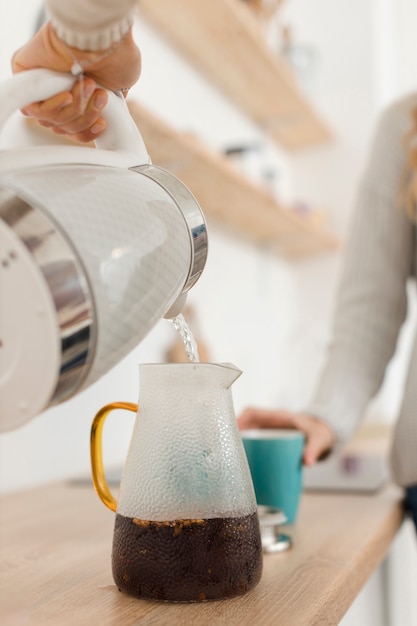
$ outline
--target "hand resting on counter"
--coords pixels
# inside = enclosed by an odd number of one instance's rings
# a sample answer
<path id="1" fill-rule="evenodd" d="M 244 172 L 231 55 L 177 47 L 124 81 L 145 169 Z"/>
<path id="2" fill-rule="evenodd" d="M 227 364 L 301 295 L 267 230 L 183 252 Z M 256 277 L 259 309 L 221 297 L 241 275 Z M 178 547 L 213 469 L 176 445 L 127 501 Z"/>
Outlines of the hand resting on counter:
<path id="1" fill-rule="evenodd" d="M 335 435 L 331 428 L 324 422 L 310 415 L 301 413 L 295 413 L 279 409 L 267 409 L 248 407 L 241 414 L 238 419 L 238 426 L 240 430 L 263 428 L 292 428 L 300 431 L 305 435 L 306 441 L 303 456 L 303 461 L 305 465 L 312 465 L 319 460 L 329 452 L 333 446 L 335 441 Z"/>

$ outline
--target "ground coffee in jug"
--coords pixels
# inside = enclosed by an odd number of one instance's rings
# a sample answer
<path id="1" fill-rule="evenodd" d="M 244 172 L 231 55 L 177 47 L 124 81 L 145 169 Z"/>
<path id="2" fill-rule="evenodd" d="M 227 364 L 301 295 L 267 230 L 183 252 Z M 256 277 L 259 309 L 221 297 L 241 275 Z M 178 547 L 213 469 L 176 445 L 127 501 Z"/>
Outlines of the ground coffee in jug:
<path id="1" fill-rule="evenodd" d="M 239 595 L 251 589 L 259 582 L 262 572 L 261 543 L 258 518 L 255 513 L 244 517 L 183 520 L 162 522 L 148 521 L 116 515 L 112 557 L 113 577 L 119 589 L 137 597 L 159 600 L 195 602 Z M 161 564 L 165 566 L 166 576 L 161 579 Z"/>

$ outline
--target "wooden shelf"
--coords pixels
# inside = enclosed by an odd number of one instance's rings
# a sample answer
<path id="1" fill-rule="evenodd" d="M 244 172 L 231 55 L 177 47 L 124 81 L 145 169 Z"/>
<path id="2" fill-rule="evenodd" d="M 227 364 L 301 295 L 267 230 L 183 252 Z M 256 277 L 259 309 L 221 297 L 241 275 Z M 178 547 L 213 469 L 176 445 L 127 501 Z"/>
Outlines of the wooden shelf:
<path id="1" fill-rule="evenodd" d="M 208 220 L 216 220 L 230 231 L 247 239 L 252 243 L 267 244 L 280 255 L 287 258 L 294 259 L 337 248 L 340 242 L 325 228 L 298 216 L 279 204 L 268 192 L 245 179 L 228 161 L 225 157 L 207 149 L 202 142 L 193 136 L 182 134 L 168 125 L 135 101 L 128 101 L 130 113 L 140 129 L 153 163 L 160 166 L 178 176 L 189 188 L 199 202 Z"/>
<path id="2" fill-rule="evenodd" d="M 282 147 L 292 150 L 314 145 L 330 139 L 330 133 L 299 88 L 291 70 L 284 60 L 273 54 L 265 41 L 260 25 L 250 8 L 241 0 L 142 0 L 139 5 L 142 17 L 150 22 L 216 86 L 221 90 Z M 281 205 L 265 190 L 247 180 L 222 156 L 207 149 L 197 138 L 177 132 L 138 104 L 130 102 L 130 110 L 142 133 L 153 162 L 176 174 L 193 192 L 209 220 L 215 219 L 231 231 L 259 244 L 268 244 L 282 256 L 295 259 L 338 247 L 340 243 L 326 228 L 299 216 Z"/>
<path id="3" fill-rule="evenodd" d="M 331 134 L 299 88 L 291 70 L 284 60 L 273 54 L 265 41 L 260 25 L 249 7 L 241 0 L 141 0 L 139 5 L 142 17 L 150 22 L 155 27 L 209 79 L 266 132 L 284 148 L 292 150 L 310 146 L 330 139 Z"/>

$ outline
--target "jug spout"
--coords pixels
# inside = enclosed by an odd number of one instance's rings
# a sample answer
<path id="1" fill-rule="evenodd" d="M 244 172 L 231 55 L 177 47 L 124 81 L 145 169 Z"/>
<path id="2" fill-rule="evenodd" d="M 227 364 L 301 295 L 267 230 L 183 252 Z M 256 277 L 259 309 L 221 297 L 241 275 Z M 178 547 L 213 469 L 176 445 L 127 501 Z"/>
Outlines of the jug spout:
<path id="1" fill-rule="evenodd" d="M 241 370 L 231 363 L 220 363 L 218 364 L 212 364 L 216 367 L 221 368 L 222 374 L 224 378 L 225 386 L 226 389 L 230 387 L 237 379 L 242 374 Z"/>
<path id="2" fill-rule="evenodd" d="M 235 381 L 243 372 L 234 365 L 230 363 L 189 362 L 187 363 L 173 363 L 167 364 L 151 363 L 139 365 L 140 379 L 140 385 L 141 389 L 151 389 L 154 394 L 156 390 L 172 388 L 178 391 L 183 385 L 192 385 L 199 388 L 200 394 L 206 393 L 210 393 L 212 388 L 223 389 L 228 390 Z M 182 402 L 183 398 L 181 395 L 180 399 Z"/>

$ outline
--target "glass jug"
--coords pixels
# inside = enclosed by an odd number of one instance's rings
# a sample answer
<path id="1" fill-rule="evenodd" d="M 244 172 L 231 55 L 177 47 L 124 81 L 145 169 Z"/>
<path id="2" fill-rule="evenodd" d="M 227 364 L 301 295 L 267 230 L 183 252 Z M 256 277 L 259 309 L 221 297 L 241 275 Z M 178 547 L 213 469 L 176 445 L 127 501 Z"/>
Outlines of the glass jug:
<path id="1" fill-rule="evenodd" d="M 135 404 L 121 402 L 107 405 L 98 412 L 93 423 L 91 435 L 91 450 L 93 481 L 97 493 L 106 506 L 116 512 L 112 556 L 113 577 L 119 589 L 137 597 L 160 600 L 189 602 L 219 599 L 242 594 L 254 587 L 260 580 L 262 571 L 262 548 L 255 495 L 249 468 L 237 426 L 230 387 L 242 372 L 230 364 L 190 363 L 140 364 L 139 410 Z M 104 420 L 111 411 L 118 408 L 138 412 L 123 473 L 118 504 L 109 490 L 103 469 L 101 437 Z"/>

